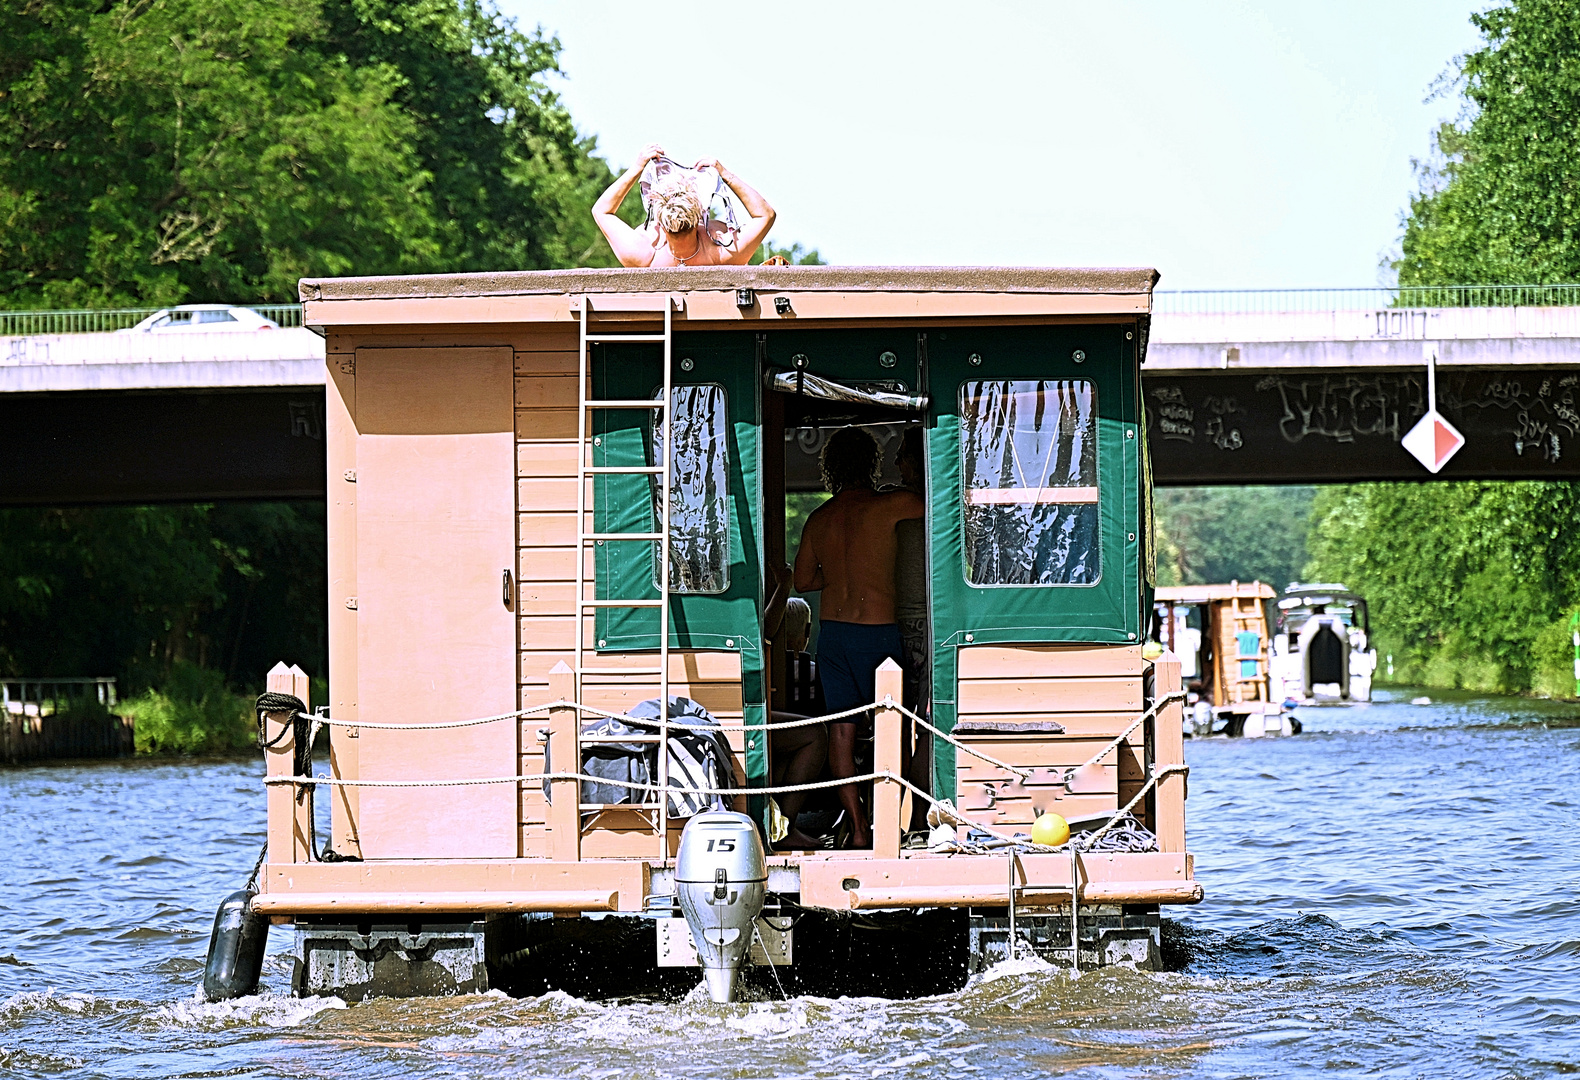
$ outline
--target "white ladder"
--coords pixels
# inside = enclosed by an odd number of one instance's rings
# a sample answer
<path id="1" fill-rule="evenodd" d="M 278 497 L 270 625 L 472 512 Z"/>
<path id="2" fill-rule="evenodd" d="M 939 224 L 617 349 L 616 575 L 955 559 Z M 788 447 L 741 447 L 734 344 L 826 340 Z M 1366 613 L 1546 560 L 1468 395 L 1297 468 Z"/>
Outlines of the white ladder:
<path id="1" fill-rule="evenodd" d="M 656 828 L 661 864 L 668 863 L 668 735 L 670 595 L 670 507 L 673 441 L 672 331 L 674 311 L 683 301 L 669 296 L 586 296 L 580 297 L 578 399 L 578 497 L 575 596 L 574 700 L 577 706 L 577 768 L 582 744 L 594 742 L 647 743 L 657 744 L 658 780 Z M 580 732 L 585 675 L 656 676 L 659 704 L 658 732 L 635 736 L 584 736 Z M 586 662 L 587 616 L 601 609 L 656 609 L 659 614 L 658 666 L 589 667 Z M 661 399 L 596 399 L 588 397 L 590 347 L 596 344 L 663 343 Z M 652 466 L 597 466 L 590 464 L 592 445 L 589 440 L 588 421 L 591 410 L 653 410 L 663 433 L 661 461 Z M 646 532 L 598 532 L 589 517 L 588 494 L 589 478 L 600 475 L 643 475 L 657 477 L 658 530 Z M 596 544 L 652 542 L 659 543 L 659 599 L 586 596 L 586 587 L 597 582 L 586 575 L 586 563 Z M 662 333 L 621 331 L 593 327 L 595 305 L 598 312 L 662 312 Z M 579 810 L 597 808 L 580 804 Z"/>

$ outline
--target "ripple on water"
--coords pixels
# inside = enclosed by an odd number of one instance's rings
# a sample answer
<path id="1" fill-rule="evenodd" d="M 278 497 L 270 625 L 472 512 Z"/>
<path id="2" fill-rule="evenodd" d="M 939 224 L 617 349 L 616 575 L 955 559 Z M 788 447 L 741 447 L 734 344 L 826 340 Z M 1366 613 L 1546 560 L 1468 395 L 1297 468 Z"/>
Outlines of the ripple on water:
<path id="1" fill-rule="evenodd" d="M 1151 974 L 1115 969 L 1072 976 L 1031 959 L 995 967 L 952 995 L 906 1001 L 764 997 L 719 1007 L 698 992 L 677 1001 L 586 1001 L 559 994 L 516 1000 L 497 995 L 356 1004 L 288 998 L 290 932 L 272 934 L 263 993 L 215 1005 L 199 999 L 203 945 L 218 899 L 241 885 L 263 839 L 257 762 L 113 762 L 0 771 L 0 838 L 19 821 L 52 823 L 15 838 L 0 871 L 0 910 L 40 914 L 11 920 L 0 966 L 0 1075 L 475 1077 L 920 1077 L 1341 1076 L 1538 1077 L 1573 1071 L 1580 1053 L 1580 936 L 1574 931 L 1573 882 L 1580 879 L 1580 833 L 1573 829 L 1573 784 L 1555 765 L 1574 753 L 1575 707 L 1433 694 L 1435 705 L 1302 710 L 1309 734 L 1288 740 L 1191 741 L 1190 841 L 1208 902 L 1168 913 L 1165 948 L 1178 970 Z"/>

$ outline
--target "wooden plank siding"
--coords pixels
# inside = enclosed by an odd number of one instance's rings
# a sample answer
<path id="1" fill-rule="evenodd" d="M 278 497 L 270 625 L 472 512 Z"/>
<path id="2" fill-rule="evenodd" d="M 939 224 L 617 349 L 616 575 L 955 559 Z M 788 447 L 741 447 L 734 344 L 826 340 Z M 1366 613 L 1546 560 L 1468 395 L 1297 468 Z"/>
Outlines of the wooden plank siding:
<path id="1" fill-rule="evenodd" d="M 518 548 L 519 692 L 523 708 L 551 701 L 550 672 L 559 663 L 574 664 L 577 472 L 577 334 L 558 331 L 518 342 L 514 358 Z M 736 755 L 737 782 L 742 784 L 747 735 L 739 729 L 743 721 L 741 658 L 736 652 L 688 651 L 670 654 L 670 694 L 691 697 L 719 720 Z M 656 855 L 657 843 L 641 812 L 609 809 L 584 822 L 581 849 L 584 858 L 628 858 Z M 584 704 L 618 713 L 656 695 L 656 676 L 587 674 L 583 680 Z M 522 784 L 518 808 L 521 852 L 528 857 L 547 856 L 551 840 L 547 801 L 538 783 Z M 534 715 L 521 720 L 520 763 L 523 776 L 544 772 L 546 715 Z M 589 667 L 652 667 L 657 660 L 655 653 L 597 654 L 591 617 L 585 622 L 584 661 Z M 592 581 L 594 562 L 591 551 L 584 553 L 586 581 Z M 682 823 L 671 823 L 671 845 L 676 844 Z"/>
<path id="2" fill-rule="evenodd" d="M 957 721 L 1000 728 L 1002 733 L 957 733 L 962 742 L 1002 761 L 1034 771 L 1026 782 L 963 751 L 957 751 L 959 804 L 965 815 L 986 825 L 1027 828 L 1039 813 L 1052 811 L 1068 818 L 1114 810 L 1133 797 L 1144 781 L 1148 725 L 1129 733 L 1123 744 L 1065 788 L 1057 771 L 1081 765 L 1127 728 L 1143 709 L 1143 663 L 1140 646 L 1052 645 L 963 646 L 958 653 Z M 1048 719 L 1065 726 L 1063 736 L 1014 733 L 1017 725 Z"/>

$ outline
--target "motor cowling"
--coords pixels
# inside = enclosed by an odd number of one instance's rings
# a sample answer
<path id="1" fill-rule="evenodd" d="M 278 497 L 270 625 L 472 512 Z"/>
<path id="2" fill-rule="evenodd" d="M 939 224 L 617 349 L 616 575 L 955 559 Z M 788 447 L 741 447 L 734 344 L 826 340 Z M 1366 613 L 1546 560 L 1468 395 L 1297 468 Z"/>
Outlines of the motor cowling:
<path id="1" fill-rule="evenodd" d="M 766 860 L 760 834 L 749 816 L 731 811 L 710 811 L 691 817 L 681 836 L 676 867 L 677 898 L 687 922 L 712 1000 L 720 1003 L 733 1000 L 740 968 L 746 960 L 754 937 L 755 921 L 764 906 L 767 875 Z"/>

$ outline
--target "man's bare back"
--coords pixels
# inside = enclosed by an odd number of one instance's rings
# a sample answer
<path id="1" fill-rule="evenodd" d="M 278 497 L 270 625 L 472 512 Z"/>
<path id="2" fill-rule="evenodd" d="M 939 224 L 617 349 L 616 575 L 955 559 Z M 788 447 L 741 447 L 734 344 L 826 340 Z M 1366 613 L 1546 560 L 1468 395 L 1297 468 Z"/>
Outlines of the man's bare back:
<path id="1" fill-rule="evenodd" d="M 862 488 L 845 488 L 811 514 L 804 528 L 794 570 L 794 586 L 799 592 L 822 591 L 819 616 L 821 620 L 871 625 L 895 624 L 894 570 L 896 555 L 896 522 L 924 516 L 925 505 L 919 493 L 903 490 L 880 492 Z"/>

